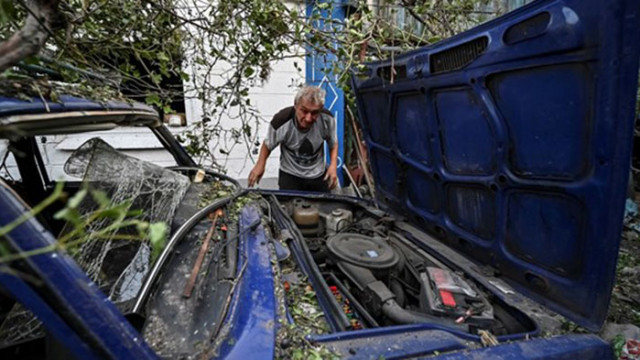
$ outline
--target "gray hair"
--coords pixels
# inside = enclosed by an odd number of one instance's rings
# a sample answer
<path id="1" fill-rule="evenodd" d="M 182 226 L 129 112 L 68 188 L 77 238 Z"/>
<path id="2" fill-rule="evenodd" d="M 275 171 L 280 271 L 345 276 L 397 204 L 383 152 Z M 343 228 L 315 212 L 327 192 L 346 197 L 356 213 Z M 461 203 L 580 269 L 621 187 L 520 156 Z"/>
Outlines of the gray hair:
<path id="1" fill-rule="evenodd" d="M 314 104 L 324 106 L 324 102 L 326 93 L 326 91 L 318 87 L 306 85 L 299 89 L 295 96 L 294 101 L 294 105 L 297 105 L 302 98 Z"/>

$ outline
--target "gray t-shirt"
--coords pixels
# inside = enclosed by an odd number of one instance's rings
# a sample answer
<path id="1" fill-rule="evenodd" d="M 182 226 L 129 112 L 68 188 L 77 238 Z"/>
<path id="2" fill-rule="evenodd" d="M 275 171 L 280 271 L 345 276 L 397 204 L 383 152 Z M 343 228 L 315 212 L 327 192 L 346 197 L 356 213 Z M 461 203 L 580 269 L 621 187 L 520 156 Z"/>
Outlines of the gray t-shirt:
<path id="1" fill-rule="evenodd" d="M 323 110 L 310 128 L 304 131 L 299 129 L 295 120 L 295 107 L 288 107 L 278 112 L 272 119 L 265 142 L 266 147 L 271 151 L 281 144 L 280 170 L 292 175 L 310 179 L 319 177 L 325 173 L 325 162 L 324 141 L 326 140 L 330 149 L 337 141 L 335 120 L 327 110 Z"/>

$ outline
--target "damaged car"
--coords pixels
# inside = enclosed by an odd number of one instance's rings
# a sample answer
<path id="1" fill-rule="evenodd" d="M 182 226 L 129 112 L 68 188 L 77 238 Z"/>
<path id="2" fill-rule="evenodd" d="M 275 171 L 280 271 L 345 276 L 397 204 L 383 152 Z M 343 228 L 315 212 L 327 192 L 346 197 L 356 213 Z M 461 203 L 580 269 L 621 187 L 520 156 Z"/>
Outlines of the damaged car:
<path id="1" fill-rule="evenodd" d="M 561 1 L 541 0 L 445 41 L 366 66 L 366 71 L 353 73 L 353 88 L 375 183 L 375 200 L 327 194 L 241 189 L 234 180 L 209 170 L 200 170 L 150 109 L 139 105 L 97 103 L 71 99 L 47 105 L 6 99 L 0 103 L 0 137 L 7 140 L 22 180 L 5 179 L 0 188 L 0 225 L 4 254 L 14 255 L 0 273 L 2 295 L 0 345 L 5 355 L 20 358 L 417 358 L 462 359 L 466 358 L 605 359 L 614 357 L 611 346 L 595 335 L 605 320 L 613 286 L 630 164 L 640 51 L 640 4 L 632 0 L 598 1 Z M 72 196 L 87 189 L 144 212 L 131 214 L 149 223 L 167 223 L 167 240 L 159 249 L 147 240 L 128 241 L 120 235 L 132 229 L 117 229 L 110 238 L 85 241 L 70 251 L 42 251 L 74 228 L 54 207 L 12 224 L 60 186 L 44 175 L 39 137 L 131 125 L 149 127 L 177 163 L 165 168 L 125 154 L 97 137 L 76 149 L 63 166 L 66 174 L 78 180 L 65 182 L 65 191 Z M 99 208 L 102 197 L 84 196 L 76 207 L 84 217 Z M 585 329 L 584 333 L 564 334 L 562 324 L 571 321 Z M 88 231 L 97 233 L 110 226 L 109 220 Z"/>

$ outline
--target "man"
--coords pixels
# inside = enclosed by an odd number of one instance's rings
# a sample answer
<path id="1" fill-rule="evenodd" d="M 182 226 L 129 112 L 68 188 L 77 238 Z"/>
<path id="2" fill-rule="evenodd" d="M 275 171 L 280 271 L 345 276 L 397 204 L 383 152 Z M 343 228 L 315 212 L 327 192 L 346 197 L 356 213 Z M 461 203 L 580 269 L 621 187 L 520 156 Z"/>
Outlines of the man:
<path id="1" fill-rule="evenodd" d="M 325 91 L 317 87 L 305 86 L 298 91 L 294 100 L 294 106 L 283 109 L 274 116 L 270 124 L 267 137 L 262 144 L 257 162 L 249 175 L 247 186 L 251 187 L 258 183 L 264 174 L 267 158 L 276 146 L 281 145 L 280 166 L 278 183 L 280 190 L 293 190 L 326 192 L 333 188 L 337 185 L 337 160 L 338 146 L 335 120 L 324 107 Z M 330 165 L 325 169 L 324 141 L 327 141 L 330 152 Z"/>

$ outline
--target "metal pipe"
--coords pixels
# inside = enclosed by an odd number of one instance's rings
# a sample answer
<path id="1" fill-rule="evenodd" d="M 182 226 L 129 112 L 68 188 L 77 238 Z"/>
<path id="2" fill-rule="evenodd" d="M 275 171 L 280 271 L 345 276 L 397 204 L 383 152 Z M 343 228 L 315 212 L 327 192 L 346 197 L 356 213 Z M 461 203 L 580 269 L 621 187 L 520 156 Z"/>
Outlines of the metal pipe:
<path id="1" fill-rule="evenodd" d="M 362 195 L 359 190 L 354 180 L 345 164 L 343 163 L 342 167 L 343 169 L 350 181 L 353 186 L 354 189 L 359 198 L 362 198 Z"/>

